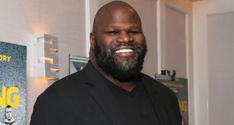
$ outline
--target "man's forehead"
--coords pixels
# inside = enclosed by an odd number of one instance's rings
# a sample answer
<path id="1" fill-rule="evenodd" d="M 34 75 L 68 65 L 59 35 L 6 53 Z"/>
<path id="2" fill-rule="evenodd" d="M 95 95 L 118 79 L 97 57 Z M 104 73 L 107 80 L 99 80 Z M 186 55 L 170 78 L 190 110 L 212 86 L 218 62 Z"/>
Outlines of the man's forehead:
<path id="1" fill-rule="evenodd" d="M 121 18 L 125 17 L 136 16 L 136 13 L 129 8 L 105 8 L 100 12 L 98 13 L 96 17 L 96 21 L 100 21 L 109 19 L 109 20 L 117 18 Z"/>
<path id="2" fill-rule="evenodd" d="M 122 13 L 123 15 L 123 12 L 131 14 L 137 15 L 137 13 L 134 9 L 133 7 L 128 4 L 124 2 L 118 1 L 112 1 L 114 2 L 109 2 L 111 3 L 107 4 L 100 8 L 100 10 L 98 11 L 96 16 L 98 17 L 99 16 L 104 16 L 110 14 L 120 14 Z"/>
<path id="3" fill-rule="evenodd" d="M 128 4 L 124 2 L 118 1 L 114 1 L 107 4 L 100 8 L 100 9 L 97 13 L 94 20 L 93 30 L 94 30 L 98 27 L 104 24 L 109 22 L 110 23 L 114 23 L 116 21 L 118 22 L 119 20 L 123 21 L 123 19 L 127 19 L 128 22 L 130 18 L 132 19 L 134 23 L 137 23 L 141 25 L 141 21 L 139 16 L 136 11 L 135 11 L 133 7 L 132 7 Z"/>
<path id="4" fill-rule="evenodd" d="M 104 6 L 101 7 L 99 11 L 101 11 L 107 9 L 112 9 L 113 10 L 121 8 L 126 9 L 126 8 L 129 9 L 133 9 L 128 3 L 120 1 L 111 1 L 113 2 L 109 2 L 109 3 L 104 5 Z"/>
<path id="5" fill-rule="evenodd" d="M 113 24 L 107 25 L 103 24 L 105 25 L 100 25 L 98 28 L 98 29 L 103 30 L 115 30 L 113 29 L 118 30 L 141 30 L 141 26 L 138 24 L 132 24 L 128 25 L 122 24 Z"/>

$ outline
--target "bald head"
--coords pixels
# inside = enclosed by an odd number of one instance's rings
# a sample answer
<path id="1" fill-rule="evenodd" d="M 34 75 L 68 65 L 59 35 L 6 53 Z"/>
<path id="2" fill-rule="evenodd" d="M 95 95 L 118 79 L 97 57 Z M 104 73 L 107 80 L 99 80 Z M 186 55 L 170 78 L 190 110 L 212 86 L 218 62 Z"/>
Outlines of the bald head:
<path id="1" fill-rule="evenodd" d="M 141 21 L 139 16 L 135 9 L 133 7 L 126 3 L 121 1 L 113 1 L 111 2 L 106 4 L 99 9 L 94 19 L 93 28 L 93 33 L 95 33 L 96 32 L 98 28 L 103 27 L 101 26 L 107 22 L 105 21 L 112 21 L 114 23 L 113 21 L 120 19 L 127 18 L 125 17 L 134 18 L 132 19 L 137 20 L 141 27 Z"/>

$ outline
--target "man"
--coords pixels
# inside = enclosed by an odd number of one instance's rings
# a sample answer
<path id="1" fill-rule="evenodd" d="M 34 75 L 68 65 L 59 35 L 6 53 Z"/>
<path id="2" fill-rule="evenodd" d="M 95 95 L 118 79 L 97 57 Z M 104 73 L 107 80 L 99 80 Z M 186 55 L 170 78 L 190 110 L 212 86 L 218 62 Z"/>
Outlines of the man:
<path id="1" fill-rule="evenodd" d="M 140 72 L 143 66 L 143 63 L 147 48 L 144 34 L 142 29 L 140 17 L 132 7 L 126 3 L 119 1 L 114 1 L 103 6 L 97 13 L 94 20 L 93 30 L 90 36 L 91 47 L 90 48 L 90 61 L 82 71 L 74 74 L 56 82 L 51 86 L 41 95 L 40 95 L 35 104 L 31 120 L 31 125 L 181 125 L 181 119 L 179 110 L 177 100 L 173 92 L 151 78 Z"/>
<path id="2" fill-rule="evenodd" d="M 13 119 L 12 111 L 12 107 L 9 105 L 7 105 L 5 111 L 5 122 L 4 120 L 5 125 L 16 125 L 16 122 L 14 118 Z"/>

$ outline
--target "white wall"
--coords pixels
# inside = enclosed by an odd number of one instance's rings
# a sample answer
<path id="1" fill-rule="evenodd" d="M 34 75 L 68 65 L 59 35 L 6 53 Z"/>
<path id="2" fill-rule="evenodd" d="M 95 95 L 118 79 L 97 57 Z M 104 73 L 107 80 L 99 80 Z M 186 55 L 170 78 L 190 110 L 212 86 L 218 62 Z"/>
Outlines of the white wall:
<path id="1" fill-rule="evenodd" d="M 218 125 L 223 124 L 227 125 L 234 123 L 233 115 L 234 117 L 234 108 L 232 108 L 234 104 L 234 100 L 233 96 L 234 88 L 233 80 L 234 74 L 234 60 L 233 56 L 234 50 L 234 41 L 233 43 L 234 35 L 234 10 L 233 12 L 214 14 L 208 16 L 207 24 L 208 24 L 208 61 L 208 65 L 209 95 L 208 93 L 209 99 L 209 119 L 211 125 Z"/>
<path id="2" fill-rule="evenodd" d="M 61 71 L 60 74 L 60 78 L 68 74 L 68 55 L 71 54 L 85 56 L 85 26 L 85 5 L 84 1 L 70 0 L 16 0 L 12 1 L 6 0 L 0 0 L 0 41 L 4 41 L 23 45 L 27 46 L 27 88 L 28 92 L 27 103 L 27 120 L 29 121 L 34 103 L 38 95 L 54 81 L 49 82 L 45 80 L 41 80 L 32 78 L 32 71 L 33 73 L 32 64 L 32 51 L 38 51 L 36 50 L 31 50 L 31 44 L 33 41 L 33 35 L 36 34 L 47 33 L 54 36 L 58 37 L 59 41 L 59 63 Z"/>
<path id="3" fill-rule="evenodd" d="M 187 73 L 186 67 L 187 69 L 186 56 L 186 14 L 187 16 L 186 12 L 181 11 L 177 9 L 167 5 L 165 8 L 165 28 L 166 26 L 165 33 L 166 33 L 165 36 L 166 37 L 165 42 L 165 50 L 163 54 L 165 55 L 165 69 L 174 70 L 176 70 L 176 76 L 182 78 L 187 78 Z"/>
<path id="4" fill-rule="evenodd" d="M 234 88 L 229 88 L 225 90 L 225 87 L 218 88 L 216 83 L 210 82 L 214 79 L 209 79 L 212 72 L 210 72 L 208 67 L 213 66 L 213 64 L 209 59 L 213 58 L 208 56 L 208 49 L 213 45 L 209 42 L 208 33 L 209 32 L 208 27 L 208 15 L 215 14 L 219 13 L 220 14 L 228 12 L 234 12 L 234 0 L 206 0 L 202 1 L 198 1 L 193 3 L 193 25 L 194 31 L 193 29 L 194 47 L 194 90 L 195 96 L 194 94 L 195 100 L 195 117 L 196 125 L 213 125 L 213 123 L 220 123 L 224 125 L 229 125 L 233 124 L 233 120 L 223 120 L 227 117 L 233 117 L 234 113 L 230 109 L 234 102 L 230 101 L 226 102 L 221 100 L 228 97 L 228 92 L 234 91 Z M 223 75 L 227 75 L 227 77 L 233 74 L 218 74 L 222 72 L 215 72 L 217 76 L 223 77 Z M 222 111 L 230 111 L 229 113 L 225 112 L 218 112 L 220 107 L 216 105 L 222 105 Z M 221 83 L 217 83 L 219 84 L 227 85 L 229 84 L 224 84 L 230 79 L 226 79 Z M 221 51 L 226 51 L 227 48 L 223 47 Z M 221 57 L 216 56 L 217 61 Z M 215 119 L 219 114 L 220 118 Z M 216 104 L 212 104 L 212 102 L 216 102 Z M 216 94 L 211 96 L 211 93 Z M 214 105 L 218 107 L 214 108 Z M 217 114 L 211 114 L 215 112 Z M 222 94 L 219 92 L 220 90 Z M 222 96 L 220 99 L 220 95 Z M 216 101 L 213 100 L 216 99 Z M 221 42 L 223 41 L 218 41 Z M 230 116 L 225 116 L 228 115 Z"/>
<path id="5" fill-rule="evenodd" d="M 194 89 L 193 84 L 194 86 L 193 77 L 193 50 L 192 27 L 192 2 L 189 0 L 159 0 L 160 6 L 160 18 L 159 20 L 160 22 L 158 26 L 159 32 L 158 37 L 160 36 L 158 43 L 159 44 L 158 51 L 160 52 L 158 58 L 160 64 L 159 65 L 159 69 L 165 69 L 169 68 L 169 70 L 176 69 L 181 73 L 176 74 L 180 77 L 184 77 L 188 79 L 188 101 L 189 125 L 194 125 Z M 176 49 L 174 50 L 167 50 L 169 49 Z M 177 49 L 182 49 L 180 50 Z M 176 65 L 173 64 L 178 64 Z"/>

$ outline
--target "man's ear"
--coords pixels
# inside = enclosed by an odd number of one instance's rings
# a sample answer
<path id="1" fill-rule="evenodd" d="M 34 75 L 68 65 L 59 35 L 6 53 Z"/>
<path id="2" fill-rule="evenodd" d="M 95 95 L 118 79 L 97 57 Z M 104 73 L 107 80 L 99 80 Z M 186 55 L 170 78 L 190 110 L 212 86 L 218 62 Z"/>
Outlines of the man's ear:
<path id="1" fill-rule="evenodd" d="M 95 35 L 92 31 L 90 34 L 90 49 L 94 49 L 96 43 L 95 42 Z"/>

